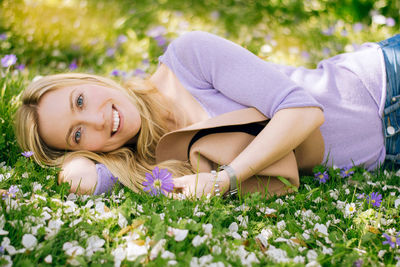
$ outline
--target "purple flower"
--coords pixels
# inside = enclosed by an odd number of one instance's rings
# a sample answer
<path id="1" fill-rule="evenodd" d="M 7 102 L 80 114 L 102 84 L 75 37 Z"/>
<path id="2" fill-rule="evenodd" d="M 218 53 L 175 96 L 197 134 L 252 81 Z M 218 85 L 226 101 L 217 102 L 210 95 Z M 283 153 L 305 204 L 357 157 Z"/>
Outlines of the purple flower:
<path id="1" fill-rule="evenodd" d="M 7 34 L 6 33 L 2 33 L 1 35 L 0 33 L 0 40 L 3 41 L 7 39 Z"/>
<path id="2" fill-rule="evenodd" d="M 163 26 L 156 26 L 152 28 L 147 31 L 146 34 L 147 36 L 152 37 L 154 38 L 162 35 L 166 33 L 167 32 L 165 27 Z"/>
<path id="3" fill-rule="evenodd" d="M 32 156 L 34 153 L 33 151 L 26 151 L 21 153 L 23 156 L 28 158 Z"/>
<path id="4" fill-rule="evenodd" d="M 7 192 L 3 193 L 3 195 L 2 199 L 4 200 L 8 198 L 9 197 L 13 198 L 17 195 L 16 194 L 19 190 L 18 186 L 12 185 Z"/>
<path id="5" fill-rule="evenodd" d="M 8 195 L 12 197 L 15 197 L 17 192 L 19 191 L 19 188 L 17 186 L 14 185 L 10 186 L 10 187 L 8 191 Z"/>
<path id="6" fill-rule="evenodd" d="M 162 46 L 164 46 L 167 42 L 167 41 L 164 36 L 160 35 L 161 36 L 157 36 L 153 38 L 157 41 L 157 45 L 161 47 Z"/>
<path id="7" fill-rule="evenodd" d="M 372 206 L 379 207 L 381 204 L 382 199 L 382 195 L 378 193 L 372 192 L 370 196 L 367 196 L 367 200 L 369 204 L 372 204 Z"/>
<path id="8" fill-rule="evenodd" d="M 332 26 L 327 29 L 322 30 L 322 34 L 327 35 L 325 36 L 329 36 L 333 35 L 334 31 L 335 31 L 335 27 L 333 26 Z"/>
<path id="9" fill-rule="evenodd" d="M 74 70 L 78 68 L 77 64 L 75 59 L 74 59 L 69 66 L 70 71 L 71 70 Z"/>
<path id="10" fill-rule="evenodd" d="M 142 183 L 144 187 L 143 190 L 153 196 L 157 196 L 161 193 L 165 195 L 166 195 L 167 192 L 171 192 L 172 191 L 174 186 L 173 182 L 172 175 L 167 169 L 161 169 L 161 170 L 157 167 L 156 166 L 152 172 L 152 174 L 150 173 L 146 173 L 146 181 Z"/>
<path id="11" fill-rule="evenodd" d="M 393 248 L 395 248 L 396 244 L 399 246 L 400 246 L 400 231 L 397 235 L 397 237 L 395 236 L 389 236 L 388 234 L 384 233 L 383 236 L 387 239 L 381 243 L 384 244 L 388 244 Z"/>
<path id="12" fill-rule="evenodd" d="M 358 22 L 354 24 L 353 27 L 353 31 L 356 32 L 360 32 L 363 28 L 363 24 L 359 22 Z"/>
<path id="13" fill-rule="evenodd" d="M 20 64 L 16 66 L 17 69 L 21 71 L 25 69 L 25 65 L 24 64 Z"/>
<path id="14" fill-rule="evenodd" d="M 353 267 L 362 267 L 363 263 L 363 260 L 361 259 L 356 260 L 353 264 Z"/>
<path id="15" fill-rule="evenodd" d="M 319 172 L 315 174 L 315 180 L 319 181 L 320 185 L 322 183 L 326 183 L 328 181 L 329 177 L 327 173 L 327 171 L 322 172 L 324 173 Z"/>
<path id="16" fill-rule="evenodd" d="M 123 43 L 127 42 L 128 38 L 124 35 L 122 34 L 118 36 L 116 43 L 117 46 Z"/>
<path id="17" fill-rule="evenodd" d="M 1 59 L 1 63 L 3 67 L 7 67 L 11 66 L 15 64 L 17 60 L 17 57 L 15 55 L 11 54 L 10 55 L 6 55 Z"/>
<path id="18" fill-rule="evenodd" d="M 365 197 L 365 193 L 361 193 L 363 194 L 358 194 L 357 199 L 364 199 Z"/>
<path id="19" fill-rule="evenodd" d="M 2 246 L 0 246 L 0 254 L 4 254 L 4 247 Z"/>
<path id="20" fill-rule="evenodd" d="M 354 170 L 353 172 L 351 167 L 343 167 L 345 168 L 341 169 L 340 176 L 343 178 L 348 177 L 354 173 Z"/>
<path id="21" fill-rule="evenodd" d="M 117 76 L 116 77 L 120 75 L 119 70 L 115 69 L 111 72 L 112 77 L 113 76 Z"/>
<path id="22" fill-rule="evenodd" d="M 135 76 L 144 77 L 148 74 L 146 72 L 139 68 L 138 68 L 134 70 L 133 75 Z"/>
<path id="23" fill-rule="evenodd" d="M 396 22 L 393 18 L 389 17 L 390 18 L 386 18 L 386 24 L 388 27 L 392 27 L 396 25 Z"/>
<path id="24" fill-rule="evenodd" d="M 106 52 L 106 55 L 109 57 L 115 56 L 114 55 L 116 51 L 116 49 L 114 48 L 108 48 Z"/>

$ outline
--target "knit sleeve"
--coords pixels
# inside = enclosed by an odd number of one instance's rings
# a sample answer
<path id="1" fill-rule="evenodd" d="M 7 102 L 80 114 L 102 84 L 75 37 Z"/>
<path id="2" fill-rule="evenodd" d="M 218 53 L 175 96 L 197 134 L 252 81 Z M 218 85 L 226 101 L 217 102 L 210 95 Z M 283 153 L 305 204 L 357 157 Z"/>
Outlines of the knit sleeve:
<path id="1" fill-rule="evenodd" d="M 261 59 L 246 49 L 228 40 L 206 32 L 195 31 L 184 34 L 172 42 L 164 55 L 160 57 L 160 61 L 166 64 L 175 74 L 180 81 L 189 81 L 198 88 L 213 88 L 232 100 L 245 106 L 254 107 L 270 118 L 279 110 L 287 108 L 313 106 L 323 109 L 322 105 L 315 100 L 313 96 L 303 88 L 298 85 L 287 76 L 278 70 L 271 64 Z"/>
<path id="2" fill-rule="evenodd" d="M 96 188 L 93 194 L 96 195 L 100 195 L 100 194 L 108 192 L 112 190 L 115 184 L 118 180 L 118 178 L 114 177 L 110 171 L 105 165 L 101 164 L 96 164 L 96 168 L 98 177 L 98 181 L 96 187 Z"/>

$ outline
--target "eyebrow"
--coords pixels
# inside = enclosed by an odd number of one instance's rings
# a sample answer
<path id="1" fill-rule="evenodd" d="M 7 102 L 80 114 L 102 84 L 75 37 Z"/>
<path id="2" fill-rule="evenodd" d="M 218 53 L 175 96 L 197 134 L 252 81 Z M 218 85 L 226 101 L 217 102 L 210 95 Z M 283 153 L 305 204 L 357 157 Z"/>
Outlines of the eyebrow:
<path id="1" fill-rule="evenodd" d="M 71 91 L 69 98 L 70 109 L 71 113 L 74 113 L 73 96 L 74 93 L 76 89 L 75 89 Z M 70 138 L 69 138 L 72 132 L 73 128 L 74 127 L 70 127 L 66 135 L 65 142 L 66 140 L 67 145 L 72 146 L 70 142 Z"/>

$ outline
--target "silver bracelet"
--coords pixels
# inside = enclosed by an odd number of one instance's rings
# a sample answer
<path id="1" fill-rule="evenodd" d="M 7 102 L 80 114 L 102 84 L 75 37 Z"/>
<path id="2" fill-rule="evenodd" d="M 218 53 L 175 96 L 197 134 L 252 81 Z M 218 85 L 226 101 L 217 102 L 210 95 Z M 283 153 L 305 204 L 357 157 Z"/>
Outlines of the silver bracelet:
<path id="1" fill-rule="evenodd" d="M 236 174 L 234 170 L 231 166 L 227 165 L 223 165 L 218 168 L 221 170 L 225 170 L 227 173 L 230 179 L 230 184 L 228 194 L 232 196 L 237 194 L 238 193 L 237 184 L 237 178 Z"/>
<path id="2" fill-rule="evenodd" d="M 221 195 L 219 186 L 218 182 L 219 182 L 217 175 L 217 172 L 215 170 L 211 170 L 211 173 L 215 179 L 214 181 L 215 181 L 214 185 L 215 189 L 214 192 L 215 190 L 215 195 L 219 197 Z"/>

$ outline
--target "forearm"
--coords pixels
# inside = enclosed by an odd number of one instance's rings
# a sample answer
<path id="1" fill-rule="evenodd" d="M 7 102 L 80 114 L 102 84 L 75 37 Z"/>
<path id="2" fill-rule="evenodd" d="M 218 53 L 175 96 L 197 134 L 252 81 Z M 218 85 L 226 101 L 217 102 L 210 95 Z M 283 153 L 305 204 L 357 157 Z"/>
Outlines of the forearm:
<path id="1" fill-rule="evenodd" d="M 323 112 L 317 107 L 305 107 L 303 108 L 294 108 L 282 109 L 276 113 L 267 125 L 243 151 L 229 164 L 235 171 L 239 184 L 251 177 L 283 157 L 293 150 L 299 145 L 316 129 L 324 122 Z M 220 173 L 225 184 L 230 182 L 225 171 Z"/>
<path id="2" fill-rule="evenodd" d="M 94 162 L 86 158 L 82 157 L 76 157 L 69 159 L 63 164 L 62 169 L 59 175 L 59 183 L 64 182 L 68 182 L 71 186 L 70 191 L 74 193 L 81 194 L 92 194 L 96 188 L 97 180 L 97 174 L 96 167 Z"/>

